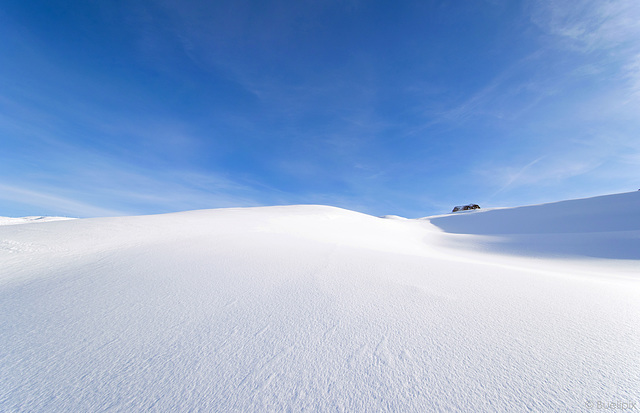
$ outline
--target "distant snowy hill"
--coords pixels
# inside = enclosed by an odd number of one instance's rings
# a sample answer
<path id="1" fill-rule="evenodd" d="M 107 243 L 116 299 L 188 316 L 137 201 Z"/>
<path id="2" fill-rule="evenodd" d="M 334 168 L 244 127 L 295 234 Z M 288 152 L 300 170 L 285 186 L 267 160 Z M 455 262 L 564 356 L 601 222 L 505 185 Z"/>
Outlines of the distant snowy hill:
<path id="1" fill-rule="evenodd" d="M 36 216 L 30 216 L 28 217 L 15 218 L 7 217 L 0 217 L 0 226 L 5 225 L 12 225 L 29 223 L 42 222 L 47 222 L 65 220 L 73 219 L 74 218 L 58 217 Z"/>
<path id="2" fill-rule="evenodd" d="M 459 242 L 465 242 L 467 247 L 474 248 L 482 247 L 490 251 L 549 257 L 554 256 L 583 256 L 640 260 L 640 191 L 530 206 L 489 210 L 482 210 L 456 215 L 449 215 L 427 218 L 430 222 L 448 233 L 465 235 L 450 238 Z"/>
<path id="3" fill-rule="evenodd" d="M 293 206 L 207 210 L 152 216 L 86 219 L 0 226 L 0 411 L 296 411 L 386 411 L 409 412 L 442 411 L 504 412 L 523 411 L 587 411 L 599 403 L 640 402 L 640 192 L 526 207 L 477 211 L 412 220 L 393 216 L 379 218 L 327 206 Z"/>

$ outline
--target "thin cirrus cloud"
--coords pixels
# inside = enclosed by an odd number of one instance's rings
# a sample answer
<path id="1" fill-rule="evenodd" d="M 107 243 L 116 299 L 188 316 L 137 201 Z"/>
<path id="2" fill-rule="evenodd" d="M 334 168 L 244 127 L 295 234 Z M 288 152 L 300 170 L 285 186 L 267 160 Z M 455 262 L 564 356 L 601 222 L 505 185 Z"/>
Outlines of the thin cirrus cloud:
<path id="1" fill-rule="evenodd" d="M 531 3 L 531 20 L 537 25 L 550 34 L 562 37 L 566 40 L 560 46 L 577 48 L 586 52 L 598 49 L 608 49 L 612 47 L 625 47 L 636 48 L 638 43 L 633 40 L 640 34 L 640 6 L 635 0 L 620 0 L 603 2 L 590 0 L 567 1 L 539 0 Z"/>
<path id="2" fill-rule="evenodd" d="M 491 171 L 495 179 L 501 179 L 506 182 L 494 193 L 489 198 L 493 197 L 509 189 L 534 185 L 543 185 L 552 186 L 560 181 L 587 173 L 600 166 L 600 162 L 592 160 L 566 159 L 553 159 L 546 156 L 542 156 L 532 161 L 518 169 L 511 168 L 507 168 Z"/>
<path id="3" fill-rule="evenodd" d="M 110 216 L 123 215 L 124 211 L 102 207 L 83 202 L 77 201 L 75 197 L 70 198 L 47 192 L 52 189 L 50 187 L 42 191 L 35 189 L 27 189 L 22 185 L 12 185 L 0 184 L 0 205 L 6 203 L 17 204 L 25 211 L 24 215 L 29 216 L 37 216 L 37 213 L 29 213 L 29 211 L 41 210 L 44 209 L 47 215 L 78 216 Z M 12 205 L 5 205 L 3 209 L 11 211 Z M 42 208 L 43 204 L 47 207 Z"/>
<path id="4" fill-rule="evenodd" d="M 216 177 L 211 173 L 203 174 L 191 171 L 170 170 L 160 174 L 139 169 L 129 171 L 122 165 L 99 164 L 94 162 L 89 168 L 77 165 L 69 176 L 53 174 L 48 174 L 39 180 L 38 186 L 29 183 L 17 176 L 11 183 L 0 185 L 0 204 L 14 202 L 26 205 L 30 215 L 38 215 L 46 204 L 46 214 L 80 217 L 129 215 L 142 213 L 159 213 L 185 210 L 243 206 L 257 206 L 261 204 L 253 199 L 255 191 L 248 187 L 222 177 Z M 92 188 L 96 187 L 102 188 L 97 194 Z"/>
<path id="5" fill-rule="evenodd" d="M 534 113 L 527 116 L 523 111 L 525 122 L 517 127 L 527 141 L 527 152 L 509 151 L 510 157 L 504 156 L 498 148 L 498 157 L 481 162 L 476 169 L 477 180 L 496 188 L 487 199 L 499 203 L 511 203 L 525 192 L 547 188 L 547 196 L 536 194 L 529 197 L 532 202 L 571 195 L 584 196 L 597 194 L 599 186 L 601 192 L 622 190 L 636 186 L 637 162 L 640 146 L 634 131 L 639 129 L 640 102 L 638 94 L 638 58 L 640 50 L 640 4 L 632 1 L 597 2 L 593 1 L 534 1 L 528 3 L 527 10 L 531 20 L 542 33 L 537 59 L 539 64 L 547 64 L 548 68 L 539 72 L 546 76 L 519 78 L 537 82 L 543 91 L 526 109 Z M 490 93 L 504 93 L 504 88 L 490 87 Z"/>

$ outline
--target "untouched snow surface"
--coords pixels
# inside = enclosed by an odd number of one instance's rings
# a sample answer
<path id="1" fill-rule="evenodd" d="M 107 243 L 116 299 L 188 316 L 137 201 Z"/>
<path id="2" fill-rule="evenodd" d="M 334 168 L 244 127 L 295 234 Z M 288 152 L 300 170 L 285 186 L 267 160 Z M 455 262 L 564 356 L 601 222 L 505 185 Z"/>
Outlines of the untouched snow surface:
<path id="1" fill-rule="evenodd" d="M 323 205 L 209 210 L 152 216 L 72 220 L 0 227 L 0 411 L 295 411 L 387 411 L 410 412 L 441 411 L 589 411 L 607 403 L 634 403 L 640 410 L 640 196 L 640 192 L 526 207 L 490 210 L 412 220 L 397 217 L 379 218 Z"/>

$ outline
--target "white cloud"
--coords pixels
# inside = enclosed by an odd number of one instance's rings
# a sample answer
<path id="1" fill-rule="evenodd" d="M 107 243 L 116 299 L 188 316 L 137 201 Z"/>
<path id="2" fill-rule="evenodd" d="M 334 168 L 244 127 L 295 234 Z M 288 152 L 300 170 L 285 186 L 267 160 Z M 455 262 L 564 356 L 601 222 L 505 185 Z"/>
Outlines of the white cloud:
<path id="1" fill-rule="evenodd" d="M 542 156 L 523 166 L 513 165 L 497 167 L 484 172 L 483 175 L 495 184 L 500 185 L 500 188 L 491 195 L 490 198 L 495 196 L 503 192 L 521 187 L 542 187 L 559 183 L 570 178 L 585 174 L 593 170 L 602 164 L 602 161 L 598 159 L 589 159 L 583 160 L 566 157 L 552 156 Z"/>
<path id="2" fill-rule="evenodd" d="M 34 189 L 29 189 L 21 186 L 0 184 L 0 199 L 29 205 L 39 207 L 46 211 L 60 211 L 59 214 L 66 214 L 72 216 L 111 216 L 124 215 L 127 213 L 121 210 L 106 208 L 79 201 L 76 199 L 62 196 L 45 191 Z"/>
<path id="3" fill-rule="evenodd" d="M 530 3 L 530 16 L 532 22 L 553 39 L 551 46 L 581 54 L 584 58 L 573 71 L 573 76 L 608 76 L 609 80 L 617 81 L 626 102 L 640 98 L 640 2 L 636 0 L 535 0 Z"/>
<path id="4" fill-rule="evenodd" d="M 630 90 L 631 98 L 640 99 L 640 53 L 633 58 L 629 60 L 627 64 L 623 67 L 622 76 L 628 83 Z"/>
<path id="5" fill-rule="evenodd" d="M 637 137 L 622 133 L 610 132 L 566 140 L 558 143 L 553 147 L 548 146 L 541 149 L 547 151 L 545 155 L 536 157 L 532 160 L 527 161 L 524 154 L 517 156 L 517 160 L 506 161 L 497 159 L 483 164 L 475 170 L 479 180 L 488 189 L 494 187 L 494 192 L 486 198 L 491 201 L 509 198 L 512 194 L 537 194 L 536 199 L 542 201 L 553 200 L 544 197 L 554 197 L 553 193 L 572 193 L 579 196 L 610 192 L 621 192 L 637 186 L 637 166 L 640 159 L 640 142 Z"/>
<path id="6" fill-rule="evenodd" d="M 67 168 L 60 170 L 53 176 L 48 176 L 13 178 L 3 178 L 9 184 L 0 184 L 0 198 L 11 202 L 25 204 L 41 208 L 43 214 L 65 214 L 79 217 L 133 215 L 143 212 L 161 213 L 186 210 L 228 207 L 257 206 L 262 205 L 254 199 L 258 196 L 258 191 L 250 187 L 213 173 L 201 173 L 183 170 L 151 171 L 141 168 L 124 165 L 114 160 L 111 165 L 94 158 L 92 162 L 71 165 Z"/>
<path id="7" fill-rule="evenodd" d="M 598 49 L 608 49 L 625 45 L 633 47 L 637 47 L 637 39 L 640 34 L 640 3 L 636 0 L 611 0 L 607 1 L 591 0 L 537 0 L 530 3 L 531 21 L 547 33 L 565 39 L 564 45 L 585 51 L 592 51 Z"/>

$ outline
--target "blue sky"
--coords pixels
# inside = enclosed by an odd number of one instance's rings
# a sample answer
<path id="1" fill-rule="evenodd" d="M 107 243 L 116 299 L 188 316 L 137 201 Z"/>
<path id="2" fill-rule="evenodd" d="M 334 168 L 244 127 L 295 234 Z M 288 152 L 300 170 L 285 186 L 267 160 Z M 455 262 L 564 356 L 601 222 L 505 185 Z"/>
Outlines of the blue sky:
<path id="1" fill-rule="evenodd" d="M 416 217 L 448 212 L 454 205 L 473 202 L 485 207 L 513 206 L 640 189 L 640 2 L 635 0 L 605 1 L 346 1 L 224 1 L 171 0 L 109 1 L 7 0 L 0 5 L 0 216 L 61 215 L 82 217 L 145 214 L 208 208 L 289 204 L 329 204 L 376 215 L 393 214 Z"/>

